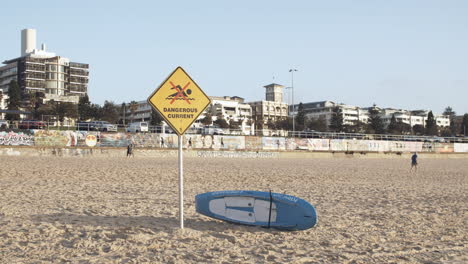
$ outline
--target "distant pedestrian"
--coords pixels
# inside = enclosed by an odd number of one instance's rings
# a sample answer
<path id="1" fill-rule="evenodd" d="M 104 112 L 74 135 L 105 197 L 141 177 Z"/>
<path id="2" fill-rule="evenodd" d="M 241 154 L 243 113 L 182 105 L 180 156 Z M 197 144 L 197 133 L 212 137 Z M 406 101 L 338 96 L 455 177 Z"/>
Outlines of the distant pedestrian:
<path id="1" fill-rule="evenodd" d="M 160 137 L 160 147 L 163 148 L 164 146 L 164 138 L 162 137 Z"/>
<path id="2" fill-rule="evenodd" d="M 188 143 L 188 148 L 191 148 L 192 147 L 192 143 L 191 138 L 189 138 Z"/>
<path id="3" fill-rule="evenodd" d="M 130 143 L 127 147 L 127 157 L 131 157 L 130 156 L 134 157 L 133 148 L 133 146 L 134 148 L 133 143 Z"/>
<path id="4" fill-rule="evenodd" d="M 221 136 L 221 147 L 224 148 L 223 136 L 222 138 Z"/>
<path id="5" fill-rule="evenodd" d="M 415 171 L 417 171 L 417 165 L 418 165 L 417 161 L 417 157 L 418 157 L 416 153 L 416 152 L 412 155 L 411 160 L 411 167 L 410 171 L 412 171 L 414 167 Z"/>

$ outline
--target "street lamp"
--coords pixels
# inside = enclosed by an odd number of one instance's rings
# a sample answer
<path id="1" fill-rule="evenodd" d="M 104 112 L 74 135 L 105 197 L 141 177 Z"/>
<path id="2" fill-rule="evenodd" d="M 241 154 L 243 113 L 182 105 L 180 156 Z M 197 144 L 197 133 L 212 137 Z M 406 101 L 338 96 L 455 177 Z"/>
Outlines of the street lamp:
<path id="1" fill-rule="evenodd" d="M 295 131 L 295 118 L 294 95 L 294 72 L 296 72 L 299 70 L 295 69 L 290 69 L 289 71 L 291 74 L 291 81 L 292 99 L 292 108 L 293 112 L 292 114 L 293 122 L 293 134 Z"/>

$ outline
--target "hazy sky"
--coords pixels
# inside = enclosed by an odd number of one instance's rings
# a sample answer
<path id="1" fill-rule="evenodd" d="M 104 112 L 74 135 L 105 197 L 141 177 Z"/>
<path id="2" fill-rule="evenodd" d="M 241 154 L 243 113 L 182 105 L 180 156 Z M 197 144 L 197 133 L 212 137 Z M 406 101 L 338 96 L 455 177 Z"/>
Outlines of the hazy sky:
<path id="1" fill-rule="evenodd" d="M 182 66 L 209 96 L 239 95 L 249 101 L 264 100 L 265 94 L 263 86 L 273 82 L 291 87 L 290 68 L 295 68 L 294 81 L 295 103 L 328 100 L 365 107 L 374 103 L 381 107 L 390 107 L 408 109 L 430 109 L 437 113 L 442 113 L 446 106 L 451 106 L 459 114 L 468 113 L 468 1 L 462 0 L 417 1 L 407 0 L 329 1 L 295 0 L 177 1 L 96 1 L 25 0 L 2 2 L 0 61 L 20 56 L 20 29 L 36 28 L 38 46 L 45 41 L 49 51 L 77 62 L 90 63 L 89 95 L 92 102 L 103 104 L 105 99 L 117 103 L 146 99 L 177 66 Z M 285 97 L 290 103 L 290 89 Z"/>

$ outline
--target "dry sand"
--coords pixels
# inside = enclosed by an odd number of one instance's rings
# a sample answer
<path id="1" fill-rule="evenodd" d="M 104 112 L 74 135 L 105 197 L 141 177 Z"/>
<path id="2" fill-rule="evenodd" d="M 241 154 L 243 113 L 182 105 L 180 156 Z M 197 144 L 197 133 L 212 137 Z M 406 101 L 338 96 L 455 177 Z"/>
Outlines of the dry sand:
<path id="1" fill-rule="evenodd" d="M 409 173 L 410 161 L 401 159 L 265 159 L 185 158 L 185 230 L 178 229 L 178 183 L 176 158 L 137 158 L 1 157 L 0 190 L 0 263 L 252 263 L 468 263 L 467 215 L 468 203 L 467 197 L 468 161 L 463 159 L 421 159 L 418 173 Z M 316 207 L 319 217 L 319 226 L 305 231 L 289 232 L 231 224 L 196 214 L 194 206 L 194 197 L 197 193 L 230 189 L 246 189 L 281 192 L 304 198 Z"/>

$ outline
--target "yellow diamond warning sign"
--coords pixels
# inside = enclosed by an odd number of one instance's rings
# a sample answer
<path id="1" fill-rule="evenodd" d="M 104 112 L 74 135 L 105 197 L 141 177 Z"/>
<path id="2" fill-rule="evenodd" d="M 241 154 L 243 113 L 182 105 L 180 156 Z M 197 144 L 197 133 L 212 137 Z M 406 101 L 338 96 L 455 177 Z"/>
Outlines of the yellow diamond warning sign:
<path id="1" fill-rule="evenodd" d="M 161 114 L 161 115 L 165 120 L 179 136 L 185 133 L 185 132 L 206 108 L 210 103 L 210 99 L 202 90 L 181 67 L 177 67 L 171 74 L 148 99 L 148 103 Z"/>

